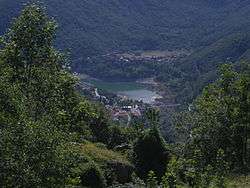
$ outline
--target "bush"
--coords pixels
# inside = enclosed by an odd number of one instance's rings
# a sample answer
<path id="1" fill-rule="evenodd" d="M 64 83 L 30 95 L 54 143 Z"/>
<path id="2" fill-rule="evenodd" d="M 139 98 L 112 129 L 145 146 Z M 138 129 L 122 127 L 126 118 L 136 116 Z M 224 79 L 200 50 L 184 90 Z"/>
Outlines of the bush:
<path id="1" fill-rule="evenodd" d="M 156 188 L 158 185 L 157 179 L 154 172 L 153 171 L 149 171 L 148 176 L 147 183 L 147 187 L 150 188 Z"/>
<path id="2" fill-rule="evenodd" d="M 127 144 L 129 143 L 129 139 L 130 135 L 127 133 L 125 128 L 118 126 L 114 125 L 116 126 L 113 126 L 109 127 L 109 133 L 108 148 L 115 148 L 115 147 L 123 144 Z"/>
<path id="3" fill-rule="evenodd" d="M 132 172 L 134 171 L 134 169 L 133 165 L 129 162 L 125 156 L 118 152 L 116 152 L 112 150 L 107 149 L 104 145 L 99 143 L 95 144 L 90 142 L 87 142 L 79 146 L 82 154 L 87 157 L 101 168 L 102 171 L 106 181 L 106 185 L 110 185 L 114 182 L 122 183 L 126 183 L 130 181 Z"/>
<path id="4" fill-rule="evenodd" d="M 166 144 L 159 131 L 158 128 L 154 127 L 153 128 L 146 132 L 141 136 L 138 138 L 134 145 L 133 151 L 133 155 L 136 168 L 138 174 L 140 178 L 146 179 L 149 171 L 154 171 L 156 175 L 159 179 L 163 176 L 166 170 L 166 167 L 169 160 L 169 153 L 166 147 Z"/>
<path id="5" fill-rule="evenodd" d="M 96 164 L 92 163 L 87 163 L 89 164 L 84 165 L 83 170 L 80 176 L 81 184 L 84 186 L 92 188 L 102 188 L 106 187 L 106 181 L 104 177 L 102 172 Z"/>
<path id="6" fill-rule="evenodd" d="M 163 188 L 167 188 L 168 187 L 173 188 L 177 187 L 180 182 L 179 179 L 179 172 L 181 168 L 181 162 L 175 157 L 173 157 L 170 161 L 168 165 L 167 166 L 167 170 L 165 174 L 162 178 L 162 186 Z"/>

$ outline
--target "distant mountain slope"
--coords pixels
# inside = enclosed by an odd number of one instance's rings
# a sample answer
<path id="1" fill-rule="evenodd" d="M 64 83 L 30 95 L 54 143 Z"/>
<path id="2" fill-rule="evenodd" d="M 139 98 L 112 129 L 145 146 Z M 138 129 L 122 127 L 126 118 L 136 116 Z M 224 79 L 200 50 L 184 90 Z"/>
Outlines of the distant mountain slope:
<path id="1" fill-rule="evenodd" d="M 176 93 L 181 100 L 192 101 L 196 96 L 200 94 L 203 88 L 210 83 L 216 81 L 219 66 L 225 63 L 238 63 L 242 61 L 250 61 L 250 33 L 237 33 L 224 37 L 208 46 L 197 51 L 192 54 L 183 60 L 177 65 L 177 69 L 182 71 L 182 77 L 177 81 L 181 84 Z M 169 81 L 165 80 L 166 84 Z"/>
<path id="2" fill-rule="evenodd" d="M 133 75 L 137 78 L 151 71 L 157 76 L 157 80 L 165 84 L 169 90 L 173 91 L 175 99 L 180 103 L 184 101 L 189 102 L 196 97 L 207 84 L 213 82 L 217 77 L 217 71 L 220 64 L 227 62 L 238 62 L 242 60 L 250 60 L 250 0 L 43 0 L 43 5 L 47 8 L 49 15 L 54 17 L 59 24 L 58 34 L 56 43 L 58 48 L 64 51 L 69 50 L 72 54 L 74 70 L 81 72 L 90 72 L 97 77 L 121 77 L 124 72 L 128 73 L 126 79 L 133 79 Z M 119 68 L 118 62 L 111 62 L 112 66 L 109 65 L 102 56 L 88 58 L 86 57 L 114 52 L 140 50 L 166 50 L 181 49 L 184 48 L 193 51 L 191 55 L 177 62 L 171 63 L 164 62 L 158 65 L 148 62 L 147 65 L 145 63 L 122 64 Z M 0 0 L 0 34 L 3 34 L 9 26 L 12 18 L 18 16 L 25 3 L 30 2 L 30 0 Z M 101 62 L 94 61 L 90 68 L 86 65 L 87 59 L 101 58 Z"/>
<path id="3" fill-rule="evenodd" d="M 246 31 L 249 27 L 248 21 L 250 20 L 250 3 L 245 0 L 135 0 L 61 0 L 44 0 L 43 3 L 47 8 L 50 15 L 55 17 L 59 24 L 60 28 L 58 34 L 58 39 L 57 43 L 61 49 L 69 49 L 75 59 L 100 53 L 104 53 L 112 51 L 142 49 L 162 49 L 185 48 L 195 48 L 201 46 L 205 46 L 218 39 L 224 35 L 228 35 L 238 30 Z M 9 24 L 11 18 L 17 16 L 25 3 L 29 0 L 0 0 L 0 33 L 4 32 Z"/>
<path id="4" fill-rule="evenodd" d="M 189 69 L 196 67 L 196 68 L 199 72 L 200 73 L 204 73 L 215 69 L 220 64 L 227 62 L 235 62 L 243 58 L 246 54 L 250 48 L 250 32 L 248 33 L 237 33 L 224 37 L 208 46 L 203 48 L 200 50 L 198 50 L 183 60 L 182 64 L 183 70 L 185 70 L 188 72 L 192 71 Z"/>

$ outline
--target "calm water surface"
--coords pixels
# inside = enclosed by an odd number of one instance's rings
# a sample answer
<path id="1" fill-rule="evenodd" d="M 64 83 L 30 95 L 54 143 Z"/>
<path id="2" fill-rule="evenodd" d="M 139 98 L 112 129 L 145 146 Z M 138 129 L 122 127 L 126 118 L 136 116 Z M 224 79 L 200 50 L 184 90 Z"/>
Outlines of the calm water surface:
<path id="1" fill-rule="evenodd" d="M 161 96 L 156 93 L 156 92 L 145 89 L 138 89 L 140 90 L 124 91 L 118 92 L 119 95 L 122 95 L 128 97 L 128 98 L 133 100 L 144 101 L 142 102 L 150 104 L 154 103 L 157 98 L 161 98 Z"/>
<path id="2" fill-rule="evenodd" d="M 156 98 L 161 98 L 161 96 L 159 95 L 154 91 L 149 90 L 145 84 L 143 84 L 135 82 L 109 82 L 98 80 L 90 80 L 89 83 L 91 83 L 94 87 L 105 90 L 109 92 L 115 93 L 119 95 L 127 97 L 128 99 L 142 101 L 145 103 L 151 104 L 154 103 Z"/>

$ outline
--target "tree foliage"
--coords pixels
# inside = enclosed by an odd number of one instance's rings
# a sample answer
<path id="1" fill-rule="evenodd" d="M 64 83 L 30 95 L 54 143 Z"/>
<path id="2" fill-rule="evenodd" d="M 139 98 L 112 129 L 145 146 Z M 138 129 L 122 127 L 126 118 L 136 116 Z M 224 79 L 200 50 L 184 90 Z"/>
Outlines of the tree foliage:
<path id="1" fill-rule="evenodd" d="M 229 65 L 222 66 L 219 80 L 205 88 L 201 96 L 194 102 L 193 107 L 178 120 L 179 128 L 183 131 L 182 138 L 183 150 L 179 151 L 177 156 L 172 156 L 159 130 L 160 117 L 158 110 L 151 109 L 146 112 L 149 128 L 145 130 L 141 127 L 132 127 L 124 128 L 111 125 L 109 117 L 104 107 L 86 100 L 76 90 L 77 79 L 69 73 L 69 65 L 64 56 L 53 47 L 55 33 L 57 26 L 54 20 L 48 17 L 44 9 L 32 3 L 25 8 L 7 33 L 0 39 L 0 187 L 51 187 L 78 186 L 105 187 L 107 178 L 112 184 L 115 180 L 111 176 L 116 173 L 123 177 L 123 170 L 126 171 L 125 176 L 130 178 L 131 172 L 134 168 L 126 158 L 119 153 L 107 149 L 105 145 L 110 148 L 115 148 L 128 155 L 132 154 L 137 175 L 145 181 L 148 177 L 147 187 L 156 187 L 162 179 L 161 186 L 166 187 L 177 187 L 185 184 L 194 187 L 226 187 L 226 180 L 227 172 L 231 170 L 242 170 L 249 173 L 249 124 L 250 94 L 249 90 L 250 70 L 248 62 L 234 68 Z M 101 144 L 94 144 L 90 142 L 101 142 Z M 130 151 L 130 143 L 133 143 L 133 147 Z M 108 166 L 114 170 L 109 171 Z M 109 161 L 115 158 L 115 162 Z"/>
<path id="2" fill-rule="evenodd" d="M 31 4 L 25 8 L 20 16 L 15 21 L 8 33 L 3 37 L 0 52 L 0 151 L 0 182 L 1 186 L 14 187 L 61 187 L 72 174 L 70 169 L 74 167 L 77 157 L 71 158 L 71 150 L 69 150 L 69 145 L 70 141 L 75 140 L 71 136 L 75 133 L 80 134 L 87 139 L 86 132 L 81 131 L 79 127 L 88 128 L 91 135 L 97 134 L 94 128 L 94 125 L 101 127 L 105 121 L 101 112 L 94 108 L 82 97 L 75 91 L 75 84 L 77 79 L 68 72 L 68 64 L 63 55 L 53 48 L 53 42 L 57 26 L 54 20 L 50 19 L 46 14 L 44 9 L 34 4 Z"/>
<path id="3" fill-rule="evenodd" d="M 233 70 L 232 66 L 228 65 L 222 66 L 220 71 L 221 75 L 220 79 L 216 83 L 212 84 L 206 88 L 201 96 L 196 100 L 194 110 L 186 114 L 183 124 L 186 130 L 188 143 L 185 150 L 185 155 L 192 157 L 194 151 L 198 150 L 201 155 L 201 159 L 203 162 L 203 166 L 214 163 L 216 160 L 217 152 L 221 149 L 225 152 L 225 160 L 230 163 L 231 169 L 239 168 L 244 170 L 249 162 L 248 145 L 249 133 L 249 111 L 250 107 L 249 92 L 249 64 L 247 63 L 241 66 L 240 70 L 236 71 Z"/>
<path id="4" fill-rule="evenodd" d="M 164 173 L 166 169 L 166 166 L 169 160 L 170 156 L 169 152 L 166 146 L 166 144 L 157 127 L 153 127 L 140 136 L 139 137 L 136 141 L 133 148 L 135 165 L 137 169 L 138 175 L 142 178 L 146 179 L 149 172 L 150 171 L 154 171 L 157 177 L 161 178 Z"/>

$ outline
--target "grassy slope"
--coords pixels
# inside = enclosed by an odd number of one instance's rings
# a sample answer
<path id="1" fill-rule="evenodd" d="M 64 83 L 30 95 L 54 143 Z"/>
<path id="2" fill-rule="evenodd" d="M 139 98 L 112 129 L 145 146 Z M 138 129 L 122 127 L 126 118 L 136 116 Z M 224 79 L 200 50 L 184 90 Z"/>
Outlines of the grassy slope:
<path id="1" fill-rule="evenodd" d="M 93 143 L 88 142 L 82 145 L 81 146 L 81 150 L 83 153 L 83 154 L 87 156 L 91 159 L 98 164 L 102 165 L 108 163 L 106 162 L 115 161 L 123 164 L 130 165 L 132 164 L 127 160 L 125 156 L 117 152 L 115 152 L 111 150 L 109 150 L 102 146 L 98 146 L 97 144 L 93 144 Z"/>
<path id="2" fill-rule="evenodd" d="M 240 176 L 231 177 L 229 180 L 229 186 L 227 187 L 232 188 L 249 188 L 250 186 L 250 175 L 246 176 L 242 176 L 238 177 Z"/>

